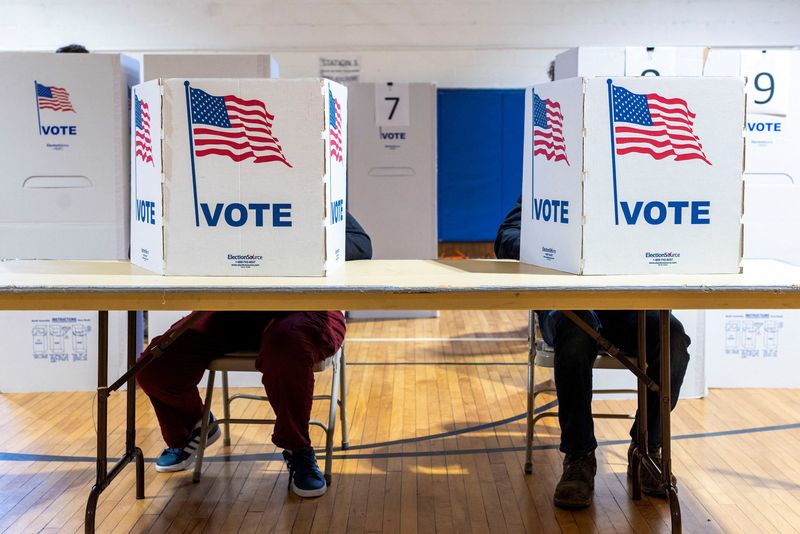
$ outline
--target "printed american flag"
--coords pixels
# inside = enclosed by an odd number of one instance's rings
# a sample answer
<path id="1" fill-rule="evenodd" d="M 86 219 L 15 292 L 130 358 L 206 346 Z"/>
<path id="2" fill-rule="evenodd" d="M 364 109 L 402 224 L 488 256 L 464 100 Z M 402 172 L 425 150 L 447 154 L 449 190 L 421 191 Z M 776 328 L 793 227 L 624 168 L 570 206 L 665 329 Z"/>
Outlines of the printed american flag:
<path id="1" fill-rule="evenodd" d="M 46 109 L 58 111 L 67 111 L 76 112 L 70 100 L 69 92 L 63 88 L 52 86 L 48 86 L 35 82 L 37 100 L 39 109 Z"/>
<path id="2" fill-rule="evenodd" d="M 616 154 L 621 155 L 636 153 L 646 154 L 658 160 L 670 158 L 676 161 L 699 159 L 711 165 L 704 152 L 700 140 L 693 131 L 694 120 L 697 115 L 689 109 L 685 100 L 678 98 L 667 98 L 656 93 L 636 94 L 622 87 L 612 85 L 612 92 Z"/>
<path id="3" fill-rule="evenodd" d="M 212 155 L 225 156 L 237 162 L 250 159 L 255 163 L 279 162 L 292 167 L 283 154 L 281 145 L 272 132 L 272 127 L 275 117 L 268 112 L 264 103 L 258 100 L 246 100 L 232 95 L 214 96 L 195 88 L 190 88 L 191 108 L 191 118 L 195 156 L 200 157 Z"/>
<path id="4" fill-rule="evenodd" d="M 149 105 L 138 97 L 138 95 L 134 95 L 135 99 L 134 105 L 135 107 L 135 153 L 136 157 L 147 163 L 153 164 L 151 136 L 150 133 L 150 120 Z"/>
<path id="5" fill-rule="evenodd" d="M 564 161 L 569 165 L 563 133 L 563 116 L 559 103 L 548 99 L 543 100 L 534 92 L 534 128 L 533 155 L 543 155 L 549 160 Z"/>
<path id="6" fill-rule="evenodd" d="M 330 156 L 340 163 L 343 161 L 342 128 L 341 130 L 342 123 L 341 108 L 340 104 L 329 89 L 329 115 L 330 137 Z"/>

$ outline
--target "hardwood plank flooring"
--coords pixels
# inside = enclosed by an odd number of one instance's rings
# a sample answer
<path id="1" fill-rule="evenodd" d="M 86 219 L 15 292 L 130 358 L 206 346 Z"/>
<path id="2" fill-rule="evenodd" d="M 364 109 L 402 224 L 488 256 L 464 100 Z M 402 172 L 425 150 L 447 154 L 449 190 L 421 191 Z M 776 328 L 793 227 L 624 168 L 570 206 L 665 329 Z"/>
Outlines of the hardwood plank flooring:
<path id="1" fill-rule="evenodd" d="M 669 531 L 669 510 L 665 501 L 648 497 L 632 502 L 626 473 L 628 421 L 604 420 L 595 422 L 600 443 L 594 505 L 586 511 L 568 512 L 552 506 L 552 494 L 561 472 L 557 420 L 547 417 L 537 427 L 533 476 L 523 474 L 526 388 L 526 312 L 443 312 L 435 319 L 351 321 L 347 340 L 349 450 L 336 452 L 333 484 L 324 498 L 301 500 L 287 492 L 288 477 L 278 452 L 270 442 L 271 426 L 232 425 L 232 446 L 210 448 L 200 484 L 191 483 L 191 473 L 156 474 L 152 462 L 163 446 L 152 409 L 144 395 L 138 395 L 137 437 L 146 455 L 146 500 L 134 499 L 134 470 L 127 468 L 101 497 L 97 515 L 98 532 L 211 533 L 295 532 L 300 533 L 557 532 L 660 533 Z M 685 532 L 800 532 L 800 390 L 712 390 L 706 399 L 681 401 L 674 414 L 674 470 L 678 477 Z M 85 500 L 94 477 L 94 393 L 0 394 L 0 532 L 82 532 Z M 114 394 L 110 400 L 110 455 L 120 456 L 124 440 L 124 395 Z M 232 411 L 246 417 L 267 416 L 269 409 L 265 403 L 241 401 Z M 597 411 L 630 412 L 634 401 L 596 400 Z M 330 372 L 316 376 L 319 393 L 330 388 Z M 317 403 L 313 416 L 326 417 L 327 405 Z M 323 433 L 312 429 L 312 440 L 322 445 Z M 537 382 L 550 378 L 547 370 L 538 369 Z M 545 395 L 541 404 L 555 400 Z"/>

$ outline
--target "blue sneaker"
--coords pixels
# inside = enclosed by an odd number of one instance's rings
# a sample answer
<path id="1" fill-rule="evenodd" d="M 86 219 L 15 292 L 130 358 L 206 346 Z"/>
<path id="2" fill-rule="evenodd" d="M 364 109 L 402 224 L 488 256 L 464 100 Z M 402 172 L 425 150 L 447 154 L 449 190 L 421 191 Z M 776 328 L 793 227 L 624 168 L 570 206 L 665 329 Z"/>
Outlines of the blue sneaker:
<path id="1" fill-rule="evenodd" d="M 292 452 L 283 451 L 283 456 L 289 471 L 289 487 L 295 494 L 301 497 L 319 497 L 326 493 L 327 487 L 325 479 L 317 464 L 314 449 L 310 447 Z"/>
<path id="2" fill-rule="evenodd" d="M 157 472 L 174 472 L 187 469 L 193 464 L 196 451 L 200 443 L 200 438 L 201 422 L 197 422 L 191 433 L 187 444 L 181 448 L 165 448 L 157 460 L 155 468 Z M 221 431 L 213 414 L 210 414 L 210 420 L 206 442 L 206 448 L 218 440 L 221 434 Z"/>

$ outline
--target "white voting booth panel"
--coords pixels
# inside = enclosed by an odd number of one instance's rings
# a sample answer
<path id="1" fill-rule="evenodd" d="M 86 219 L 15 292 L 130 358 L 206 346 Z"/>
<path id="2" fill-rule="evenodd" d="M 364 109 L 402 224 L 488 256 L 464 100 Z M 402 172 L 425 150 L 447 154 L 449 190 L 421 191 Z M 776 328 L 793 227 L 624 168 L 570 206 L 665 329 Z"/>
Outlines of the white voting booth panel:
<path id="1" fill-rule="evenodd" d="M 217 78 L 279 78 L 279 65 L 273 56 L 265 54 L 202 54 L 180 53 L 172 54 L 160 53 L 133 54 L 139 61 L 142 82 L 158 78 L 188 77 Z M 155 321 L 156 328 L 160 328 L 163 322 L 172 321 L 156 334 L 162 332 L 181 316 L 175 317 L 172 312 L 150 312 L 150 325 Z M 151 330 L 151 337 L 155 334 Z M 162 314 L 164 319 L 160 320 Z"/>
<path id="2" fill-rule="evenodd" d="M 520 260 L 526 263 L 580 274 L 709 273 L 732 273 L 740 271 L 741 243 L 744 96 L 741 78 L 634 77 L 612 78 L 574 78 L 538 85 L 526 91 Z"/>
<path id="3" fill-rule="evenodd" d="M 702 76 L 708 49 L 701 47 L 643 47 L 625 47 L 625 76 Z"/>
<path id="4" fill-rule="evenodd" d="M 689 351 L 691 357 L 681 392 L 681 398 L 693 398 L 705 396 L 707 389 L 706 384 L 705 345 L 705 316 L 703 312 L 689 311 L 680 311 L 675 313 L 676 317 L 682 322 L 687 333 L 692 340 Z M 635 389 L 635 378 L 629 373 L 624 371 L 606 370 L 600 370 L 594 371 L 594 387 L 598 389 Z M 570 172 L 569 167 L 573 165 L 578 169 L 587 169 L 587 164 L 579 159 L 586 153 L 579 145 L 572 153 L 577 153 L 574 160 L 570 160 L 570 166 L 565 165 L 564 161 L 559 162 L 547 161 L 544 164 L 551 163 L 560 164 L 565 172 Z M 570 137 L 564 135 L 567 145 L 566 154 L 568 158 L 570 153 L 568 146 L 570 142 Z M 571 216 L 580 218 L 580 203 L 577 210 Z M 526 150 L 534 146 L 529 147 L 530 138 L 526 139 Z M 567 116 L 564 110 L 564 121 L 566 129 Z M 526 181 L 528 178 L 527 173 L 532 169 L 528 165 L 526 172 Z M 617 395 L 618 398 L 631 397 L 623 395 Z M 532 210 L 528 210 L 528 217 L 532 215 Z M 555 250 L 560 247 L 544 247 Z M 738 165 L 741 174 L 741 160 Z M 574 190 L 576 196 L 580 190 Z M 532 118 L 526 112 L 526 117 Z M 576 141 L 572 138 L 573 146 Z M 558 100 L 553 98 L 553 102 Z"/>
<path id="5" fill-rule="evenodd" d="M 150 342 L 157 336 L 163 334 L 172 325 L 190 313 L 187 311 L 150 311 L 148 314 L 148 335 Z M 231 372 L 229 375 L 229 387 L 262 387 L 261 374 L 256 372 Z M 207 373 L 205 373 L 200 383 L 202 387 L 207 383 Z M 215 383 L 215 387 L 221 387 L 221 379 L 217 379 Z"/>
<path id="6" fill-rule="evenodd" d="M 348 209 L 371 235 L 374 259 L 435 259 L 438 253 L 436 202 L 436 85 L 427 83 L 358 83 L 349 85 L 348 124 Z M 358 311 L 348 313 L 351 318 L 391 318 L 436 317 L 437 311 L 402 310 L 398 311 Z"/>
<path id="7" fill-rule="evenodd" d="M 182 53 L 178 54 L 154 53 L 143 53 L 132 57 L 138 57 L 141 65 L 141 82 L 162 78 L 176 78 L 180 77 L 191 78 L 278 78 L 280 73 L 278 64 L 274 57 L 268 54 L 208 54 Z"/>
<path id="8" fill-rule="evenodd" d="M 0 392 L 92 391 L 97 389 L 98 312 L 54 311 L 33 311 L 29 312 L 0 312 L 3 341 L 0 358 Z M 109 312 L 109 379 L 114 380 L 125 371 L 127 362 L 127 314 L 123 312 Z"/>
<path id="9" fill-rule="evenodd" d="M 106 54 L 0 53 L 0 69 L 4 74 L 0 101 L 7 103 L 0 127 L 0 159 L 3 163 L 0 182 L 0 197 L 5 203 L 0 215 L 0 258 L 77 259 L 128 259 L 129 246 L 129 201 L 128 88 L 138 82 L 138 63 L 122 55 Z M 4 340 L 0 365 L 0 392 L 73 391 L 97 389 L 98 313 L 65 311 L 61 312 L 5 312 L 0 315 L 0 334 Z M 125 369 L 127 338 L 125 313 L 109 313 L 110 376 L 118 376 Z"/>
<path id="10" fill-rule="evenodd" d="M 795 310 L 726 310 L 706 312 L 707 329 L 706 348 L 708 355 L 708 381 L 710 387 L 785 388 L 800 387 L 800 364 L 797 359 L 800 346 L 800 314 Z"/>
<path id="11" fill-rule="evenodd" d="M 159 274 L 262 276 L 323 276 L 344 264 L 345 234 L 347 88 L 324 79 L 284 80 L 254 79 L 154 79 L 136 86 L 133 91 L 131 146 L 131 262 Z"/>
<path id="12" fill-rule="evenodd" d="M 625 47 L 580 47 L 570 49 L 557 55 L 555 59 L 555 65 L 554 76 L 555 80 L 577 77 L 606 76 L 625 76 Z"/>
<path id="13" fill-rule="evenodd" d="M 800 146 L 800 108 L 796 98 L 791 98 L 800 88 L 800 52 L 785 50 L 728 50 L 710 49 L 705 75 L 742 75 L 748 78 L 744 215 L 744 258 L 774 259 L 800 265 L 800 158 L 796 147 Z M 728 310 L 706 312 L 706 351 L 708 355 L 708 382 L 710 387 L 800 387 L 800 313 L 796 310 Z"/>
<path id="14" fill-rule="evenodd" d="M 3 119 L 0 123 L 0 160 L 2 164 L 0 193 L 4 206 L 0 213 L 0 258 L 61 259 L 127 259 L 129 247 L 129 227 L 128 88 L 138 80 L 138 66 L 130 62 L 122 63 L 123 56 L 116 54 L 0 53 L 0 69 L 3 73 L 3 82 L 0 86 L 0 102 L 4 102 Z"/>
<path id="15" fill-rule="evenodd" d="M 555 80 L 576 77 L 611 76 L 702 76 L 707 53 L 707 49 L 702 47 L 640 47 L 580 47 L 570 49 L 556 56 L 554 75 Z"/>
<path id="16" fill-rule="evenodd" d="M 757 187 L 763 180 L 767 183 L 777 183 L 781 176 L 790 178 L 794 184 L 800 179 L 800 161 L 796 148 L 800 139 L 800 104 L 792 96 L 800 87 L 800 51 L 782 50 L 748 50 L 710 49 L 704 72 L 705 76 L 741 76 L 747 78 L 747 118 L 745 128 L 746 142 L 746 160 L 745 175 L 760 177 L 750 183 Z"/>

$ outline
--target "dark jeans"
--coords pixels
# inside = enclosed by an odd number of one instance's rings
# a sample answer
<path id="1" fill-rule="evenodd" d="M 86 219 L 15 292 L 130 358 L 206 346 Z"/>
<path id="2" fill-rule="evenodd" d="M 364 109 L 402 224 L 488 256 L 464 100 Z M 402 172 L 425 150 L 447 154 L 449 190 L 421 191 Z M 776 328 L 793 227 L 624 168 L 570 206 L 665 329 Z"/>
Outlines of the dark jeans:
<path id="1" fill-rule="evenodd" d="M 191 431 L 202 415 L 203 405 L 197 387 L 209 362 L 225 353 L 238 350 L 258 350 L 257 369 L 262 372 L 262 382 L 277 419 L 271 440 L 279 447 L 292 450 L 310 446 L 309 424 L 314 384 L 313 365 L 335 353 L 342 344 L 345 334 L 345 321 L 341 311 L 325 312 L 192 312 L 199 319 L 172 343 L 162 356 L 154 360 L 138 374 L 138 382 L 153 404 L 163 437 L 169 447 L 184 447 Z M 171 327 L 169 332 L 181 325 L 184 319 Z M 159 342 L 160 336 L 153 340 L 152 346 Z"/>
<path id="2" fill-rule="evenodd" d="M 573 455 L 582 455 L 597 448 L 593 425 L 591 403 L 592 397 L 592 371 L 598 348 L 596 342 L 559 311 L 538 312 L 543 339 L 555 349 L 554 377 L 559 405 L 559 421 L 561 428 L 561 452 Z M 637 314 L 633 311 L 574 311 L 577 315 L 613 344 L 631 356 L 637 353 Z M 688 348 L 690 341 L 681 323 L 670 314 L 671 383 L 671 403 L 673 410 L 677 402 L 689 360 Z M 656 383 L 660 382 L 659 312 L 646 312 L 646 344 L 647 373 Z M 651 450 L 660 447 L 661 441 L 659 394 L 647 390 L 648 445 Z M 636 438 L 638 417 L 631 429 L 631 437 Z"/>

